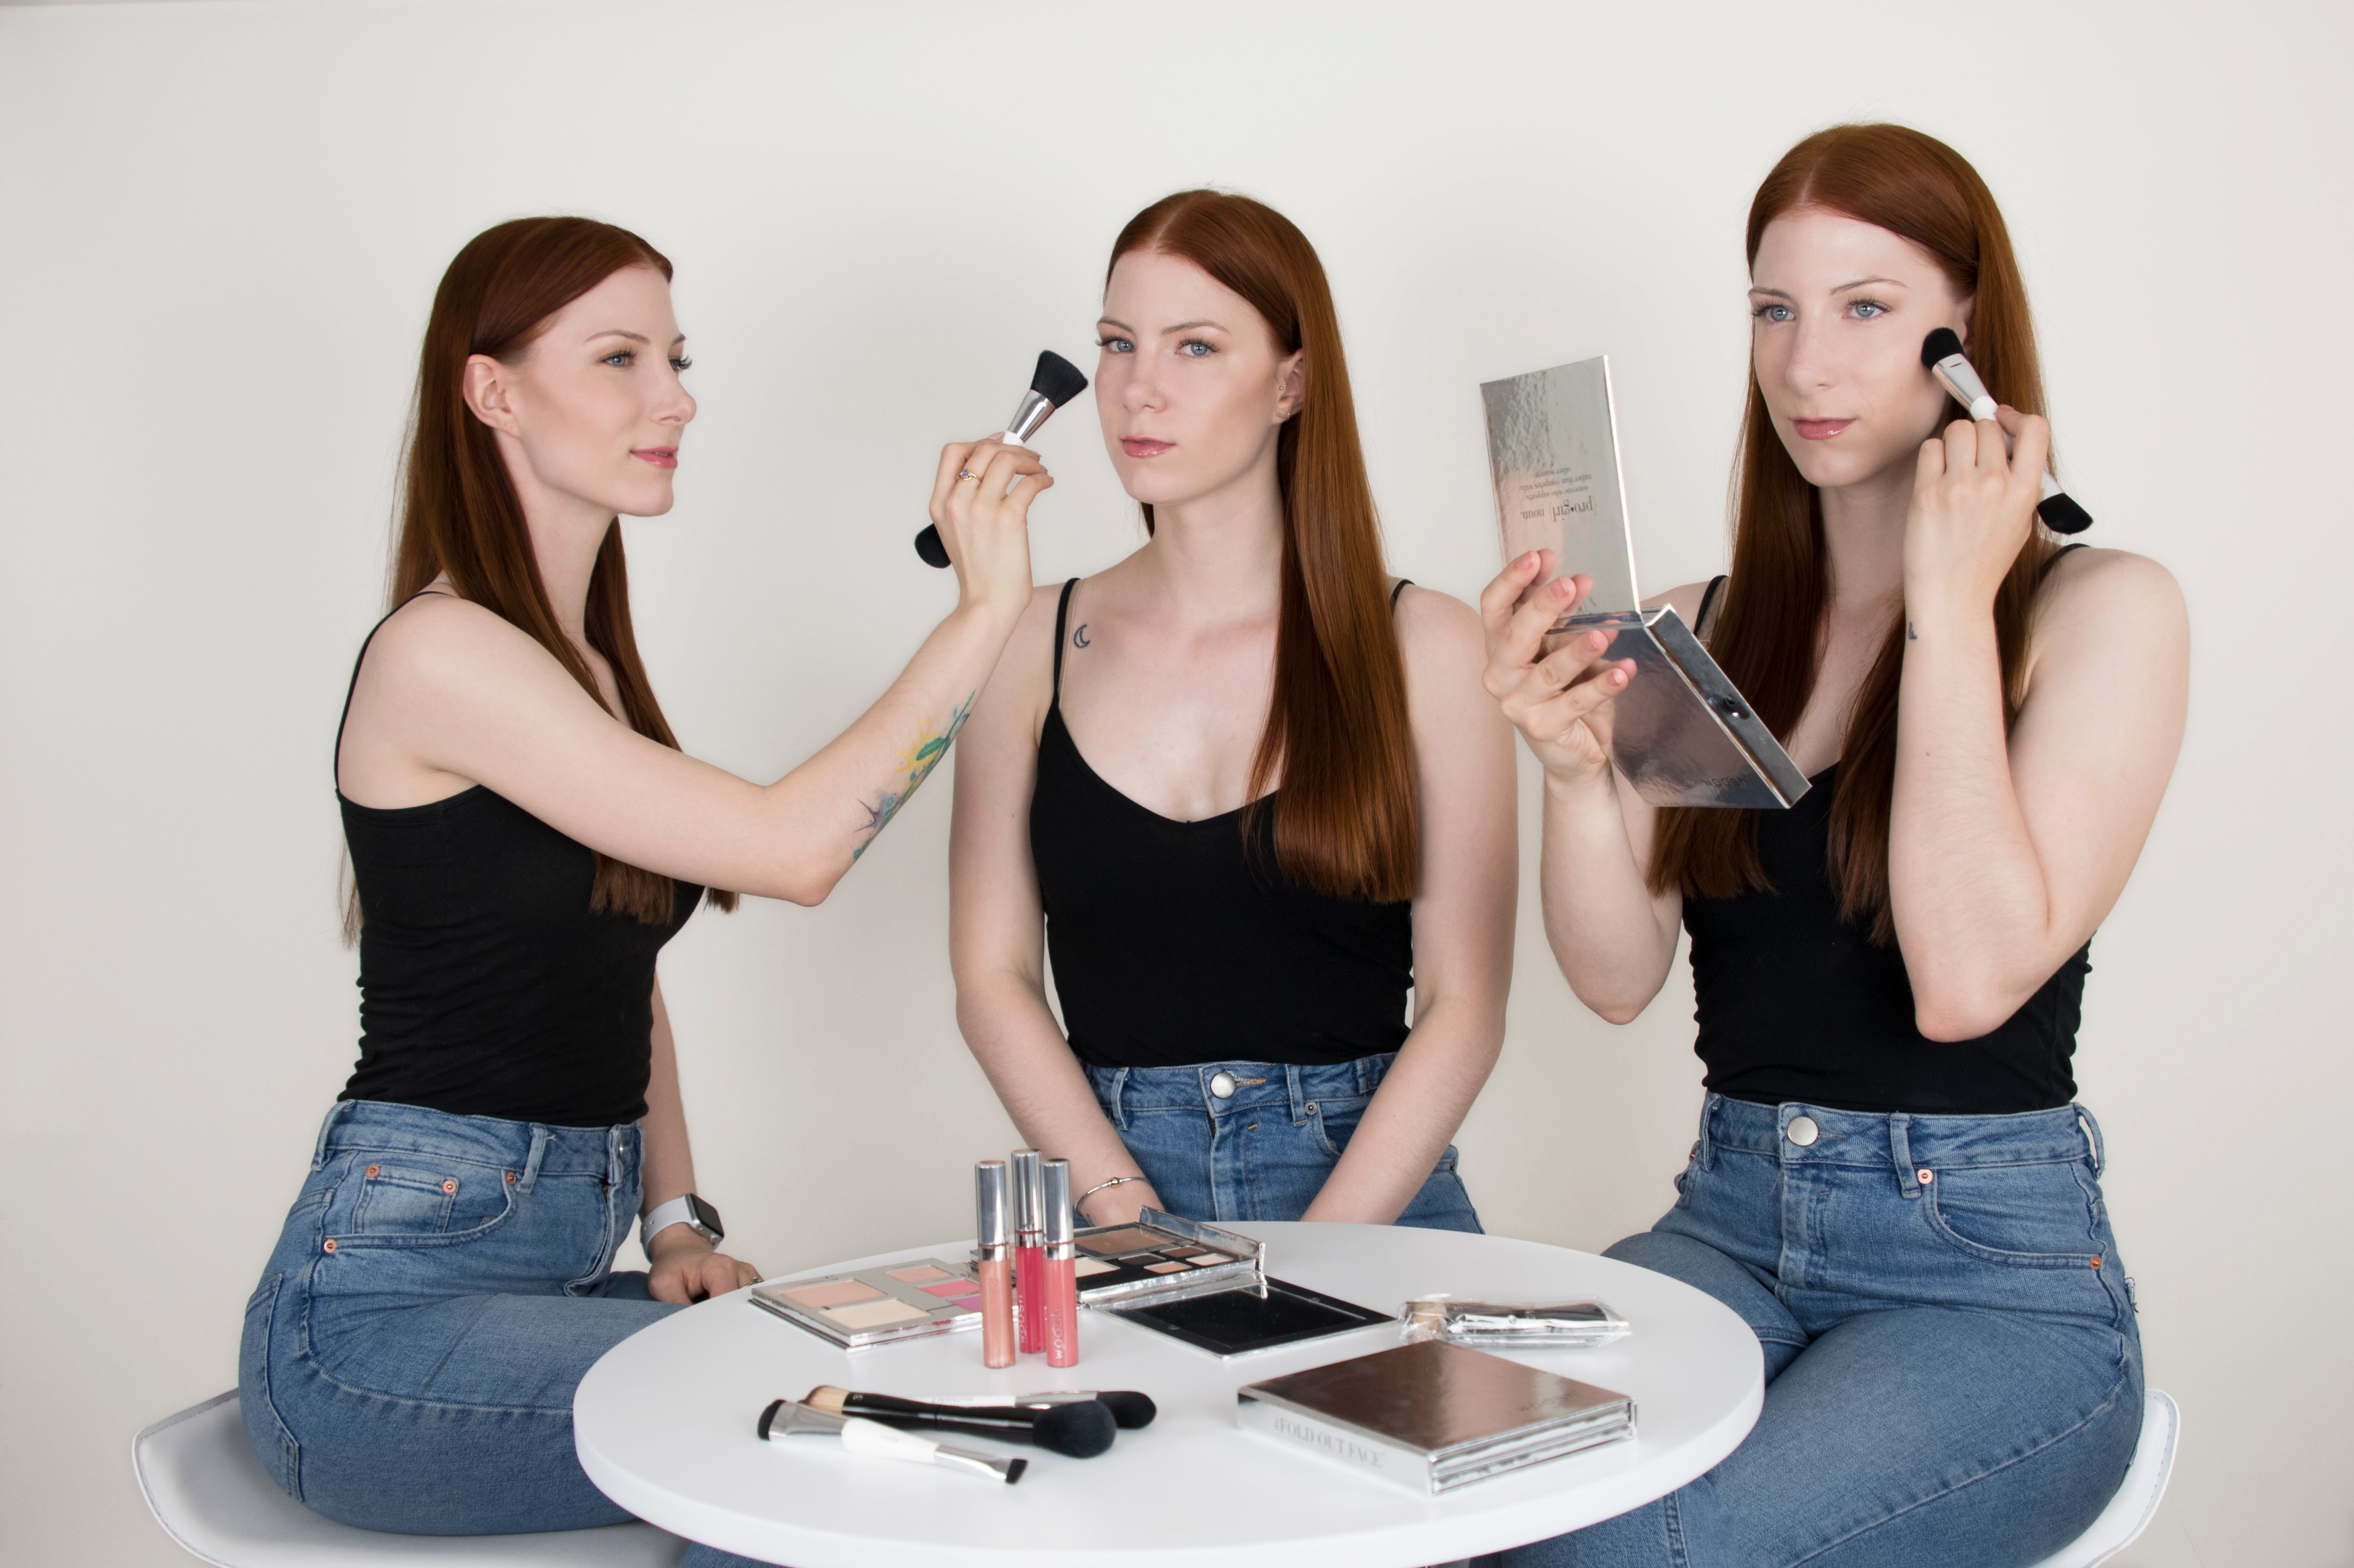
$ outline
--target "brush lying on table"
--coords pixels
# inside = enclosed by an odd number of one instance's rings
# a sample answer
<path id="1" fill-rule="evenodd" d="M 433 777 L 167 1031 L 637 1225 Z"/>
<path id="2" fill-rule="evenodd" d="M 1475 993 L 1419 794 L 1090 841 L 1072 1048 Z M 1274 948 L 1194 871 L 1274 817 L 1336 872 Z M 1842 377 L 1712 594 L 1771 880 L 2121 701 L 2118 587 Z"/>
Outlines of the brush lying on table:
<path id="1" fill-rule="evenodd" d="M 1013 1484 L 1019 1481 L 1029 1462 L 1024 1458 L 996 1456 L 936 1443 L 889 1425 L 821 1410 L 805 1404 L 779 1399 L 768 1404 L 758 1423 L 758 1436 L 764 1441 L 796 1436 L 832 1436 L 840 1437 L 846 1450 L 863 1457 L 949 1467 Z"/>
<path id="2" fill-rule="evenodd" d="M 893 1427 L 919 1428 L 987 1436 L 1002 1441 L 1026 1444 L 1069 1457 L 1088 1459 L 1110 1448 L 1119 1427 L 1112 1409 L 1092 1398 L 1037 1407 L 1017 1405 L 971 1406 L 934 1404 L 882 1394 L 856 1393 L 822 1384 L 806 1395 L 802 1405 L 828 1414 L 885 1424 Z"/>
<path id="3" fill-rule="evenodd" d="M 1150 1425 L 1157 1414 L 1157 1406 L 1150 1396 L 1138 1391 L 1045 1391 L 1029 1393 L 953 1396 L 938 1398 L 930 1403 L 946 1407 L 991 1407 L 1012 1406 L 1036 1409 L 1085 1401 L 1097 1401 L 1111 1411 L 1119 1430 L 1134 1430 Z"/>

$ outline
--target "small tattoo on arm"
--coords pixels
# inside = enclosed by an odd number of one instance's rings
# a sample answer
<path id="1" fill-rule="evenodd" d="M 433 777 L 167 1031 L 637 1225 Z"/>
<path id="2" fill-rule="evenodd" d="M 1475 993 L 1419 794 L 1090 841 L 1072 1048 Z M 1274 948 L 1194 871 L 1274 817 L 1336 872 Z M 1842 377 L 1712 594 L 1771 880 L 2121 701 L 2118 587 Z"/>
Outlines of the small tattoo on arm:
<path id="1" fill-rule="evenodd" d="M 1088 623 L 1081 623 L 1074 632 L 1072 640 L 1074 646 L 1083 648 L 1090 646 L 1090 641 L 1087 634 Z"/>
<path id="2" fill-rule="evenodd" d="M 978 693 L 970 694 L 952 713 L 944 731 L 935 734 L 928 719 L 922 721 L 914 746 L 900 754 L 899 787 L 883 790 L 873 802 L 861 802 L 868 820 L 858 828 L 859 840 L 853 851 L 854 862 L 860 857 L 942 759 L 969 717 Z"/>
<path id="3" fill-rule="evenodd" d="M 1919 641 L 1917 630 L 1914 623 L 1908 619 L 1906 625 L 1906 635 L 1908 641 Z"/>

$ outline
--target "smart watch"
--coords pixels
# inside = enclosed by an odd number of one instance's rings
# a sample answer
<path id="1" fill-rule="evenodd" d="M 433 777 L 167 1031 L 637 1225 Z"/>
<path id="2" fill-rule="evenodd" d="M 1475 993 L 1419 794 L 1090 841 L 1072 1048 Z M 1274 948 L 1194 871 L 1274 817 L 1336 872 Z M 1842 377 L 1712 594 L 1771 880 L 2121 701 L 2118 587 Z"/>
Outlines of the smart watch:
<path id="1" fill-rule="evenodd" d="M 650 1250 L 652 1241 L 659 1233 L 673 1224 L 685 1224 L 715 1246 L 725 1237 L 719 1211 L 697 1195 L 690 1192 L 663 1202 L 643 1215 L 641 1224 L 642 1245 Z"/>

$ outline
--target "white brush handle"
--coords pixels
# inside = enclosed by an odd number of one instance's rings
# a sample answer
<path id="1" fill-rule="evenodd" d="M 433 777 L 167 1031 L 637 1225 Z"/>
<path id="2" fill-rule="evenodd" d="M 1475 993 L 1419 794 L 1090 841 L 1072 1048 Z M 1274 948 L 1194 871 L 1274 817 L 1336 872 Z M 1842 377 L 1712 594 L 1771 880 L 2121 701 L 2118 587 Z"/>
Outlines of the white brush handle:
<path id="1" fill-rule="evenodd" d="M 861 1417 L 844 1418 L 840 1435 L 846 1448 L 852 1453 L 872 1457 L 949 1467 L 1005 1480 L 1008 1460 L 937 1443 L 909 1432 Z"/>

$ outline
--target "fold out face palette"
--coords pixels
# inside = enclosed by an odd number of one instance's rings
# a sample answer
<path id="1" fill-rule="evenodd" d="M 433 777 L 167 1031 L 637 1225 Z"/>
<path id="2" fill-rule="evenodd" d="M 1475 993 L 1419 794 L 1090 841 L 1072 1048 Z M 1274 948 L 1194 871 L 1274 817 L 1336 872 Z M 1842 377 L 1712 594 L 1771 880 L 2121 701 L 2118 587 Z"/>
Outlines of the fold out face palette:
<path id="1" fill-rule="evenodd" d="M 1102 1304 L 1144 1297 L 1193 1296 L 1254 1283 L 1259 1278 L 1261 1244 L 1248 1237 L 1149 1210 L 1146 1218 L 1134 1224 L 1086 1229 L 1076 1232 L 1078 1297 L 1083 1303 Z"/>
<path id="2" fill-rule="evenodd" d="M 753 1289 L 755 1304 L 843 1348 L 852 1349 L 977 1328 L 981 1321 L 979 1284 L 970 1266 L 944 1259 L 896 1263 L 814 1278 L 766 1284 Z"/>

